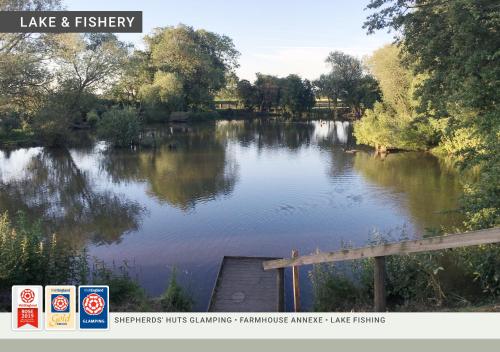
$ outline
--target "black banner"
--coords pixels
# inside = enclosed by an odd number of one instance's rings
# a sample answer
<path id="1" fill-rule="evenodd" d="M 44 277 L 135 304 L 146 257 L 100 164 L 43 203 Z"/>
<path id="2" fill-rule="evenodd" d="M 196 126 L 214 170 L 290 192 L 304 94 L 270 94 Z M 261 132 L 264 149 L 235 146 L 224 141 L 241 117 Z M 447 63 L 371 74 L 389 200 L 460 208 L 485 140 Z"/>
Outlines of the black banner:
<path id="1" fill-rule="evenodd" d="M 0 11 L 0 32 L 5 33 L 74 33 L 97 32 L 120 33 L 142 33 L 142 11 Z"/>

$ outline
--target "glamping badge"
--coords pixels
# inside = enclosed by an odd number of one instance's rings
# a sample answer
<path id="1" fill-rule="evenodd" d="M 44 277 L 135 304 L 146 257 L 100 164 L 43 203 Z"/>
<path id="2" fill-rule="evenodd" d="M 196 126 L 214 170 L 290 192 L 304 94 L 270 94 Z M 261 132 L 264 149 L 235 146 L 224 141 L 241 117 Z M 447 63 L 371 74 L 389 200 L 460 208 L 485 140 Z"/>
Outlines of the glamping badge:
<path id="1" fill-rule="evenodd" d="M 109 329 L 109 286 L 79 286 L 79 305 L 80 329 Z"/>

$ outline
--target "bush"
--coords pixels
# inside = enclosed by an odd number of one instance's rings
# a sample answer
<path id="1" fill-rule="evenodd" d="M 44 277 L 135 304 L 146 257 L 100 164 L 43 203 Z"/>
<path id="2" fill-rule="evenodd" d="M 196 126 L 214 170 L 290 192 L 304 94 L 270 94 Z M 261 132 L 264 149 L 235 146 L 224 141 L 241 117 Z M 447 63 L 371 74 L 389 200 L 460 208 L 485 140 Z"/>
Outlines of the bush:
<path id="1" fill-rule="evenodd" d="M 164 295 L 160 299 L 160 303 L 163 311 L 170 312 L 188 312 L 192 310 L 192 306 L 193 302 L 191 298 L 187 296 L 187 295 L 182 288 L 177 282 L 176 276 L 176 272 L 175 268 L 172 272 L 171 279 L 168 287 Z"/>
<path id="2" fill-rule="evenodd" d="M 109 142 L 116 147 L 128 147 L 137 144 L 140 135 L 141 125 L 137 111 L 132 108 L 121 109 L 113 108 L 111 110 L 104 112 L 97 126 L 97 131 L 99 136 Z"/>
<path id="3" fill-rule="evenodd" d="M 342 312 L 354 310 L 361 310 L 363 311 L 370 310 L 370 288 L 363 285 L 364 280 L 355 280 L 353 276 L 349 277 L 346 269 L 351 267 L 350 274 L 360 273 L 348 264 L 364 264 L 364 262 L 348 262 L 342 271 L 338 265 L 330 264 L 324 264 L 314 265 L 312 270 L 309 274 L 313 287 L 314 301 L 313 310 L 319 312 Z"/>
<path id="4" fill-rule="evenodd" d="M 55 235 L 47 236 L 43 232 L 40 222 L 29 222 L 24 214 L 20 212 L 17 217 L 15 223 L 11 222 L 7 213 L 0 215 L 0 293 L 10 292 L 12 285 L 50 285 L 77 283 L 84 281 L 87 266 L 86 257 L 58 241 Z M 0 303 L 0 310 L 8 310 L 10 302 Z"/>
<path id="5" fill-rule="evenodd" d="M 11 132 L 11 131 L 15 129 L 19 129 L 21 126 L 21 121 L 14 113 L 6 114 L 5 115 L 0 113 L 0 134 L 4 133 L 7 134 Z"/>
<path id="6" fill-rule="evenodd" d="M 97 126 L 98 120 L 99 122 L 100 117 L 96 109 L 93 109 L 87 113 L 86 116 L 86 120 L 88 124 L 92 127 L 93 127 Z"/>
<path id="7" fill-rule="evenodd" d="M 123 312 L 150 311 L 151 309 L 151 303 L 144 290 L 139 284 L 139 283 L 130 277 L 127 264 L 126 263 L 118 268 L 109 268 L 102 262 L 96 261 L 91 275 L 93 284 L 100 285 L 108 285 L 110 289 L 110 301 L 114 312 L 115 311 Z"/>
<path id="8" fill-rule="evenodd" d="M 500 245 L 486 245 L 453 249 L 426 253 L 386 257 L 386 284 L 387 306 L 390 311 L 415 311 L 460 309 L 470 306 L 476 306 L 498 302 L 500 298 Z M 314 310 L 319 311 L 371 311 L 373 298 L 373 277 L 374 263 L 373 259 L 364 259 L 356 261 L 347 262 L 343 272 L 338 265 L 316 265 L 310 273 L 314 296 Z"/>

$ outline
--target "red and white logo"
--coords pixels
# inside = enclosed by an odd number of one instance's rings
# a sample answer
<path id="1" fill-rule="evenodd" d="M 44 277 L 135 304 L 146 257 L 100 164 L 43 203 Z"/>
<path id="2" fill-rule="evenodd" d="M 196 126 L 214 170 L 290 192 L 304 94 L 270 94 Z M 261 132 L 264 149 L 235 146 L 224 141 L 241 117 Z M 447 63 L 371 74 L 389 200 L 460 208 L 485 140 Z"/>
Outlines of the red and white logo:
<path id="1" fill-rule="evenodd" d="M 52 305 L 54 310 L 62 312 L 67 310 L 69 303 L 68 299 L 65 296 L 59 295 L 52 300 Z"/>
<path id="2" fill-rule="evenodd" d="M 35 293 L 33 290 L 29 289 L 25 289 L 21 291 L 20 296 L 21 300 L 25 303 L 32 303 L 35 298 Z"/>
<path id="3" fill-rule="evenodd" d="M 12 288 L 12 328 L 15 330 L 41 330 L 41 317 L 43 310 L 43 304 L 42 299 L 43 295 L 42 290 L 42 286 L 32 285 L 14 285 Z"/>
<path id="4" fill-rule="evenodd" d="M 88 295 L 83 299 L 83 306 L 85 313 L 89 314 L 90 315 L 97 315 L 101 314 L 104 308 L 105 302 L 103 298 L 99 295 L 95 293 L 92 293 Z"/>

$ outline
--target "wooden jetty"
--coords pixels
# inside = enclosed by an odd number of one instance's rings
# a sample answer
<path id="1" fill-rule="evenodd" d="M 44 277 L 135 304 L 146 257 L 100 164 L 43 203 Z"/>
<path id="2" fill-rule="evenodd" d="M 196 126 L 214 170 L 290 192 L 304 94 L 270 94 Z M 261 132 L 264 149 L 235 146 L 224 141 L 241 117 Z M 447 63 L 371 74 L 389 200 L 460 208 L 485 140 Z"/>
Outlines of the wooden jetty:
<path id="1" fill-rule="evenodd" d="M 500 243 L 500 227 L 488 229 L 393 243 L 386 243 L 374 246 L 340 250 L 333 252 L 319 252 L 310 255 L 300 256 L 297 250 L 293 250 L 291 258 L 243 257 L 231 257 L 225 256 L 222 261 L 209 305 L 208 312 L 279 312 L 284 311 L 284 269 L 288 267 L 292 269 L 292 281 L 294 305 L 294 311 L 300 311 L 300 288 L 298 266 L 368 258 L 374 258 L 374 311 L 381 312 L 386 311 L 386 296 L 385 285 L 386 281 L 385 258 L 392 255 L 403 255 L 472 246 Z"/>
<path id="2" fill-rule="evenodd" d="M 209 312 L 280 312 L 284 311 L 284 268 L 265 271 L 263 267 L 263 261 L 282 259 L 281 258 L 224 256 L 220 266 L 217 278 L 214 287 L 208 309 Z"/>

